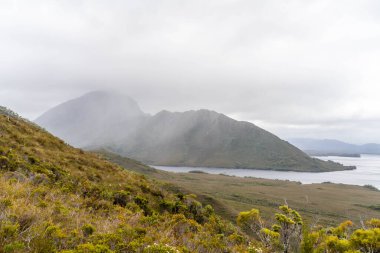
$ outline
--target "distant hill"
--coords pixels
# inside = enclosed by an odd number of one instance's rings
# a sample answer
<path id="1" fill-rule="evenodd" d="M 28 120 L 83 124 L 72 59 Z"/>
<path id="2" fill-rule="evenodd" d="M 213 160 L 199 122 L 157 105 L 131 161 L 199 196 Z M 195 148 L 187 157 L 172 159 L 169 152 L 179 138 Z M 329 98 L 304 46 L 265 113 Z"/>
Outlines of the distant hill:
<path id="1" fill-rule="evenodd" d="M 362 145 L 358 145 L 346 143 L 338 140 L 330 139 L 321 139 L 299 138 L 289 139 L 289 142 L 300 149 L 307 153 L 311 155 L 337 155 L 350 156 L 358 154 L 380 154 L 380 144 L 371 143 Z"/>
<path id="2" fill-rule="evenodd" d="M 106 92 L 92 92 L 81 97 L 67 102 L 53 108 L 38 118 L 36 122 L 72 145 L 89 149 L 99 149 L 104 148 L 116 153 L 154 165 L 209 167 L 244 168 L 307 171 L 327 171 L 348 169 L 341 165 L 331 162 L 325 162 L 311 158 L 297 148 L 249 122 L 237 121 L 217 112 L 207 110 L 189 111 L 183 113 L 162 111 L 152 116 L 143 113 L 131 98 Z"/>

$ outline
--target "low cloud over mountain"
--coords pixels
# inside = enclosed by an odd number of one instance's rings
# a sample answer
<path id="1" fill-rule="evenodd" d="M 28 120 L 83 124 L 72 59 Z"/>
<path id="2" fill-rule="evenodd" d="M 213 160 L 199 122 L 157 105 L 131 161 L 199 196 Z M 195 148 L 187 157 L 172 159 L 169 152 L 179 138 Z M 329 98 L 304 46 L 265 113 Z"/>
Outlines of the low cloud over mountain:
<path id="1" fill-rule="evenodd" d="M 157 165 L 253 168 L 262 169 L 321 171 L 336 169 L 343 169 L 343 167 L 336 164 L 328 163 L 311 158 L 298 149 L 268 132 L 248 122 L 237 121 L 217 112 L 207 110 L 187 111 L 182 113 L 162 111 L 152 116 L 143 113 L 135 102 L 130 97 L 108 92 L 93 92 L 76 99 L 71 100 L 51 109 L 36 120 L 36 122 L 50 131 L 73 145 L 90 149 L 96 149 L 105 148 L 114 152 L 152 164 Z"/>

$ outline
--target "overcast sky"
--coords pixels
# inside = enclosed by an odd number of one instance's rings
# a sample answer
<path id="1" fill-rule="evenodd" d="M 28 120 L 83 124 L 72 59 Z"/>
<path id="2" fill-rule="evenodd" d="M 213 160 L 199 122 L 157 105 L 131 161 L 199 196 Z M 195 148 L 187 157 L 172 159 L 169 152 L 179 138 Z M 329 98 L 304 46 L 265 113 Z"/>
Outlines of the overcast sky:
<path id="1" fill-rule="evenodd" d="M 206 108 L 221 112 L 239 120 L 250 121 L 284 138 L 297 137 L 334 138 L 356 143 L 380 142 L 380 0 L 264 0 L 207 0 L 169 0 L 119 0 L 108 1 L 88 0 L 57 0 L 35 1 L 0 0 L 0 103 L 14 110 L 26 118 L 33 119 L 53 106 L 92 90 L 107 89 L 122 91 L 137 100 L 144 112 L 154 113 L 162 109 L 177 111 Z"/>

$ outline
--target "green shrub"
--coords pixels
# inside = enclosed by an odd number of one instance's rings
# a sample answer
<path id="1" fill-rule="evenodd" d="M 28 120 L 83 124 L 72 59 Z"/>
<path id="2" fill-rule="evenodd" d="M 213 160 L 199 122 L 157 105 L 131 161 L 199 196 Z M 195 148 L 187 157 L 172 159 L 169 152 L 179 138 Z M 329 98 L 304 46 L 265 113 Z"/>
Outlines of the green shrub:
<path id="1" fill-rule="evenodd" d="M 7 198 L 8 199 L 1 199 L 0 202 L 0 210 L 3 210 L 11 206 L 12 206 L 12 202 L 11 200 Z"/>
<path id="2" fill-rule="evenodd" d="M 46 238 L 50 238 L 55 239 L 65 238 L 66 236 L 64 232 L 63 232 L 59 226 L 55 225 L 48 225 L 45 230 L 45 234 L 44 234 Z"/>
<path id="3" fill-rule="evenodd" d="M 87 237 L 91 235 L 95 232 L 95 230 L 94 226 L 90 224 L 85 224 L 87 225 L 82 226 L 82 232 L 85 237 Z"/>
<path id="4" fill-rule="evenodd" d="M 152 214 L 152 210 L 148 207 L 148 201 L 145 197 L 138 195 L 134 197 L 134 202 L 144 211 L 144 215 L 150 215 Z"/>
<path id="5" fill-rule="evenodd" d="M 77 247 L 77 249 L 73 252 L 78 253 L 112 253 L 113 251 L 109 249 L 109 247 L 105 245 L 94 245 L 90 243 L 85 243 L 87 244 L 82 244 Z"/>
<path id="6" fill-rule="evenodd" d="M 29 163 L 33 165 L 35 164 L 39 164 L 40 163 L 39 159 L 33 156 L 29 155 L 28 158 Z"/>
<path id="7" fill-rule="evenodd" d="M 160 211 L 163 212 L 167 211 L 167 212 L 171 213 L 175 213 L 175 203 L 172 201 L 162 200 L 159 204 Z"/>
<path id="8" fill-rule="evenodd" d="M 118 191 L 114 193 L 113 200 L 113 204 L 115 205 L 119 205 L 123 207 L 125 207 L 127 204 L 129 200 L 130 192 L 125 191 L 121 190 L 123 191 Z"/>
<path id="9" fill-rule="evenodd" d="M 4 246 L 4 250 L 3 248 L 4 253 L 12 253 L 21 252 L 25 247 L 24 243 L 16 241 L 11 243 L 10 243 Z"/>
<path id="10" fill-rule="evenodd" d="M 8 158 L 4 156 L 0 156 L 0 169 L 7 169 L 9 165 L 9 160 Z"/>
<path id="11" fill-rule="evenodd" d="M 13 224 L 9 222 L 3 222 L 1 223 L 0 224 L 0 238 L 6 239 L 14 237 L 16 235 L 17 235 L 19 228 L 19 224 Z"/>
<path id="12" fill-rule="evenodd" d="M 212 206 L 210 205 L 206 205 L 204 208 L 204 212 L 207 217 L 208 217 L 214 214 L 215 212 Z"/>
<path id="13" fill-rule="evenodd" d="M 375 191 L 379 191 L 379 189 L 372 185 L 367 184 L 367 185 L 362 186 L 364 187 L 371 190 Z"/>
<path id="14" fill-rule="evenodd" d="M 159 244 L 155 243 L 152 245 L 148 245 L 143 251 L 143 253 L 178 253 L 180 252 L 176 247 L 164 244 Z"/>

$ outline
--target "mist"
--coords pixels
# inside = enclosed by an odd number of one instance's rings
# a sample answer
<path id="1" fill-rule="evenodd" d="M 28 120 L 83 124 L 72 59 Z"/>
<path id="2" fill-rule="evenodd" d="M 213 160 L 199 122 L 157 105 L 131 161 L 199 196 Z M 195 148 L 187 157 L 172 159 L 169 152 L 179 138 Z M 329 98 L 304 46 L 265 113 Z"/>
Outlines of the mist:
<path id="1" fill-rule="evenodd" d="M 33 120 L 53 106 L 93 90 L 111 90 L 127 94 L 138 102 L 143 111 L 153 114 L 161 110 L 180 111 L 205 108 L 223 113 L 235 119 L 252 122 L 284 138 L 297 137 L 334 138 L 355 143 L 380 142 L 380 110 L 379 93 L 380 25 L 378 1 L 232 1 L 157 1 L 0 1 L 0 103 Z"/>

